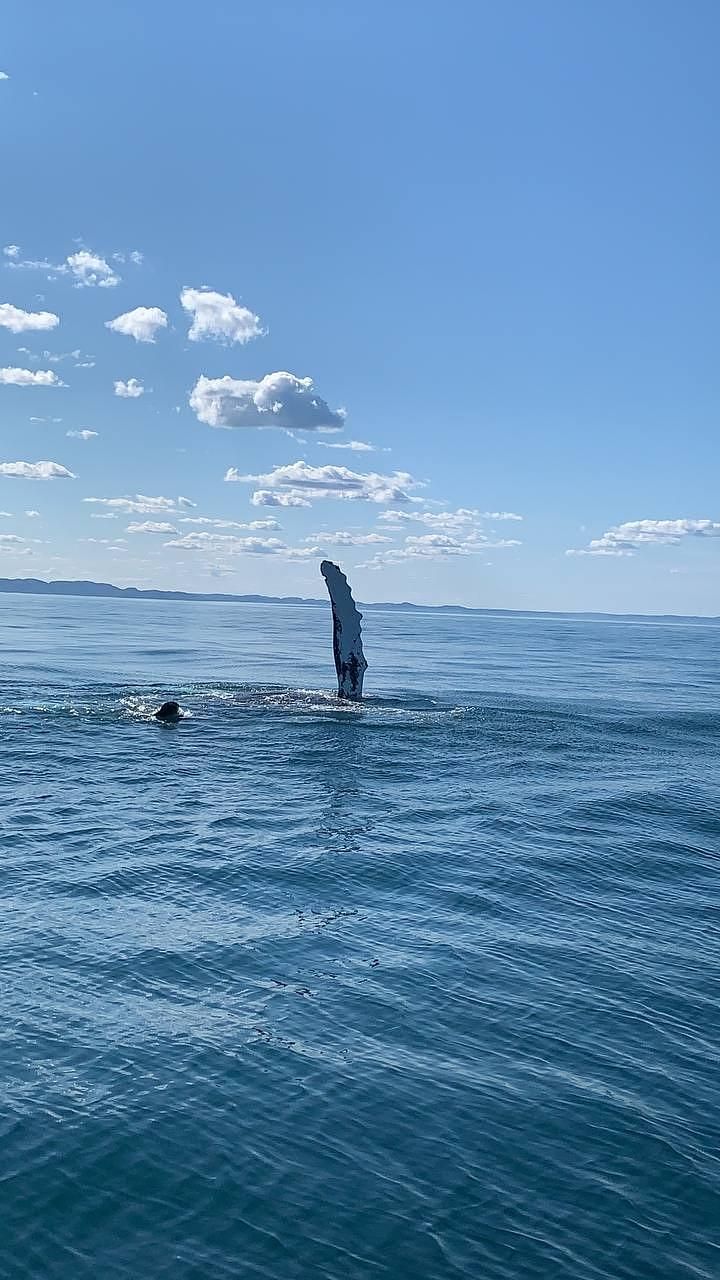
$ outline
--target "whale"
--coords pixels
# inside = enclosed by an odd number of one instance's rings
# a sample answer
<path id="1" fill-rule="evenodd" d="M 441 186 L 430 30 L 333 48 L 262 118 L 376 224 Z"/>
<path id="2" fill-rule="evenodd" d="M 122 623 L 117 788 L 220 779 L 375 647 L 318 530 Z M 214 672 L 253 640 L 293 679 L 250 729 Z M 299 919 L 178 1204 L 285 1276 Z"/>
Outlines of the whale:
<path id="1" fill-rule="evenodd" d="M 368 666 L 363 651 L 361 625 L 362 614 L 357 609 L 346 577 L 337 564 L 324 559 L 320 565 L 320 571 L 326 583 L 331 603 L 333 626 L 333 653 L 338 685 L 337 692 L 339 698 L 354 701 L 362 700 L 364 674 Z"/>
<path id="2" fill-rule="evenodd" d="M 175 701 L 165 701 L 154 713 L 154 718 L 159 721 L 172 723 L 176 722 L 182 718 L 182 712 L 179 704 Z"/>

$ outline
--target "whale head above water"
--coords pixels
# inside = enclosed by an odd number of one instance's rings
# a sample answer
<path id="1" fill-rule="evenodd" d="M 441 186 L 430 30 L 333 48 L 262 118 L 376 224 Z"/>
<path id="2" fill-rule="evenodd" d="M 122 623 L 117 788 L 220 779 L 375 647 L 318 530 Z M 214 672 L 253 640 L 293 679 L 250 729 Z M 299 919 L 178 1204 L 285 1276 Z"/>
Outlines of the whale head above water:
<path id="1" fill-rule="evenodd" d="M 179 704 L 175 701 L 167 701 L 162 704 L 154 714 L 154 719 L 165 722 L 176 722 L 182 718 L 182 712 Z"/>

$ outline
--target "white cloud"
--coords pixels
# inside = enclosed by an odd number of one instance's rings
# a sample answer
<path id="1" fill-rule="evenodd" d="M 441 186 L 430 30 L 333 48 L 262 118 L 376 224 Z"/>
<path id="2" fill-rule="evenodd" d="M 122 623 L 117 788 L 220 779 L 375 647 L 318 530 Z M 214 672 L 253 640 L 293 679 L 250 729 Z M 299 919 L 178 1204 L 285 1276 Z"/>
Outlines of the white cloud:
<path id="1" fill-rule="evenodd" d="M 83 249 L 69 256 L 66 260 L 66 267 L 75 278 L 76 287 L 114 287 L 120 282 L 120 278 L 113 270 L 105 259 L 90 251 Z"/>
<path id="2" fill-rule="evenodd" d="M 133 534 L 144 533 L 167 534 L 175 534 L 179 531 L 172 524 L 165 522 L 146 521 L 142 523 L 132 523 L 127 526 L 127 532 Z"/>
<path id="3" fill-rule="evenodd" d="M 60 464 L 50 461 L 40 461 L 33 463 L 20 461 L 18 462 L 8 462 L 0 463 L 0 475 L 32 479 L 76 478 L 72 472 Z"/>
<path id="4" fill-rule="evenodd" d="M 24 543 L 26 539 L 14 534 L 0 534 L 0 541 L 4 544 L 17 543 Z"/>
<path id="5" fill-rule="evenodd" d="M 295 508 L 302 507 L 307 508 L 311 507 L 311 503 L 300 494 L 295 492 L 275 492 L 268 490 L 256 490 L 251 497 L 251 504 L 258 507 L 278 507 Z M 225 476 L 225 480 L 237 480 L 241 479 L 235 468 L 231 468 Z"/>
<path id="6" fill-rule="evenodd" d="M 99 513 L 94 513 L 90 513 L 90 518 L 101 520 L 113 520 L 118 518 L 117 512 Z"/>
<path id="7" fill-rule="evenodd" d="M 141 265 L 144 260 L 144 256 L 141 251 L 136 250 L 130 251 L 129 257 L 131 262 L 136 265 Z"/>
<path id="8" fill-rule="evenodd" d="M 351 441 L 335 442 L 318 441 L 318 446 L 326 448 L 355 451 L 356 452 L 378 452 L 378 447 L 366 442 L 355 440 L 349 440 Z"/>
<path id="9" fill-rule="evenodd" d="M 379 520 L 389 524 L 397 526 L 410 523 L 421 523 L 432 529 L 458 529 L 478 526 L 480 518 L 480 512 L 471 509 L 459 508 L 454 511 L 431 512 L 425 511 L 403 511 L 391 509 L 380 514 Z"/>
<path id="10" fill-rule="evenodd" d="M 592 540 L 586 548 L 568 549 L 566 555 L 626 557 L 634 555 L 637 549 L 646 544 L 661 545 L 676 545 L 686 538 L 711 538 L 720 537 L 720 523 L 707 519 L 680 518 L 655 520 L 647 519 L 626 522 L 610 528 L 600 538 Z"/>
<path id="11" fill-rule="evenodd" d="M 71 430 L 65 433 L 67 437 L 72 438 L 80 439 L 84 441 L 88 441 L 98 436 L 98 432 L 87 429 L 81 430 Z"/>
<path id="12" fill-rule="evenodd" d="M 154 343 L 158 330 L 167 328 L 168 320 L 166 313 L 158 307 L 147 307 L 141 306 L 122 314 L 109 321 L 105 322 L 105 327 L 117 333 L 134 338 L 136 342 Z"/>
<path id="13" fill-rule="evenodd" d="M 241 475 L 236 468 L 229 468 L 224 480 L 260 484 L 265 487 L 258 492 L 264 495 L 268 492 L 278 491 L 278 495 L 289 497 L 291 501 L 277 505 L 299 505 L 294 499 L 315 500 L 325 498 L 344 500 L 364 500 L 379 503 L 413 501 L 406 492 L 419 484 L 408 473 L 395 472 L 390 475 L 354 472 L 343 466 L 311 466 L 303 461 L 277 467 L 266 475 Z M 257 494 L 253 496 L 254 505 L 274 505 L 264 499 L 256 501 Z"/>
<path id="14" fill-rule="evenodd" d="M 46 311 L 36 312 L 28 312 L 9 303 L 1 303 L 0 308 L 0 326 L 7 329 L 16 334 L 33 330 L 49 330 L 55 328 L 59 323 L 59 316 L 51 312 Z"/>
<path id="15" fill-rule="evenodd" d="M 212 553 L 270 555 L 285 553 L 289 550 L 284 542 L 276 538 L 243 537 L 205 532 L 187 534 L 164 544 L 164 546 L 195 551 L 204 551 Z"/>
<path id="16" fill-rule="evenodd" d="M 37 518 L 40 516 L 40 512 L 36 510 L 30 509 L 23 512 L 27 518 Z"/>
<path id="17" fill-rule="evenodd" d="M 434 532 L 406 537 L 404 546 L 377 553 L 373 559 L 360 567 L 374 569 L 413 559 L 441 560 L 450 557 L 475 555 L 497 548 L 509 548 L 521 545 L 517 540 L 504 540 L 490 541 L 477 531 L 473 531 L 463 538 L 444 533 Z"/>
<path id="18" fill-rule="evenodd" d="M 10 78 L 9 74 L 4 71 L 0 71 L 0 81 L 6 81 L 10 79 Z"/>
<path id="19" fill-rule="evenodd" d="M 114 381 L 114 395 L 124 398 L 137 398 L 143 395 L 145 391 L 144 385 L 134 378 L 130 378 L 127 382 L 120 380 Z"/>
<path id="20" fill-rule="evenodd" d="M 489 512 L 480 512 L 480 518 L 484 520 L 501 521 L 523 521 L 523 516 L 514 512 L 502 511 L 491 511 Z"/>
<path id="21" fill-rule="evenodd" d="M 3 254 L 9 258 L 15 259 L 19 257 L 20 251 L 20 246 L 13 244 L 3 247 Z"/>
<path id="22" fill-rule="evenodd" d="M 180 508 L 193 505 L 189 499 L 181 498 L 176 499 L 159 496 L 149 496 L 137 494 L 131 496 L 108 498 L 89 497 L 81 499 L 84 503 L 103 506 L 127 514 L 152 514 L 173 512 Z"/>
<path id="23" fill-rule="evenodd" d="M 44 370 L 38 370 L 34 371 L 16 367 L 0 368 L 0 384 L 22 386 L 35 386 L 56 387 L 64 385 L 54 371 Z"/>
<path id="24" fill-rule="evenodd" d="M 191 392 L 189 402 L 199 421 L 218 428 L 249 427 L 269 427 L 300 430 L 340 429 L 344 422 L 344 411 L 330 409 L 325 401 L 316 394 L 311 377 L 299 378 L 288 372 L 279 371 L 267 375 L 258 381 L 234 379 L 228 375 L 213 380 L 201 374 Z"/>
<path id="25" fill-rule="evenodd" d="M 277 520 L 270 518 L 243 523 L 216 518 L 202 517 L 184 517 L 178 523 L 184 524 L 213 527 L 220 529 L 265 530 L 279 530 L 281 527 Z"/>
<path id="26" fill-rule="evenodd" d="M 244 344 L 266 332 L 262 327 L 259 317 L 246 308 L 237 304 L 232 294 L 224 295 L 206 288 L 196 289 L 186 287 L 181 291 L 180 300 L 186 312 L 192 316 L 192 324 L 188 332 L 189 339 L 196 342 L 208 339 Z"/>
<path id="27" fill-rule="evenodd" d="M 323 546 L 353 546 L 383 544 L 390 543 L 391 538 L 373 533 L 361 534 L 342 531 L 319 533 L 311 535 L 302 541 Z"/>

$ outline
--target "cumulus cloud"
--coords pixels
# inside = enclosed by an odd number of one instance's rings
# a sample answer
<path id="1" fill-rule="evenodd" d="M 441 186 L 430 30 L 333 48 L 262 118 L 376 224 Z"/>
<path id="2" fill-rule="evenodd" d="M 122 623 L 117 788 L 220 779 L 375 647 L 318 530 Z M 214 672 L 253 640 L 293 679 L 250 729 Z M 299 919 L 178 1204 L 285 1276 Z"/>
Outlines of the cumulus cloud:
<path id="1" fill-rule="evenodd" d="M 10 78 L 9 74 L 4 71 L 0 71 L 0 81 L 6 81 L 10 79 Z"/>
<path id="2" fill-rule="evenodd" d="M 362 534 L 343 531 L 330 532 L 313 534 L 303 540 L 304 542 L 324 546 L 355 546 L 381 544 L 387 544 L 392 540 L 388 537 L 373 533 Z"/>
<path id="3" fill-rule="evenodd" d="M 67 257 L 66 264 L 67 270 L 74 276 L 76 287 L 114 287 L 120 282 L 120 278 L 110 266 L 106 260 L 99 255 L 87 250 L 83 249 Z"/>
<path id="4" fill-rule="evenodd" d="M 114 381 L 114 395 L 124 398 L 137 398 L 143 395 L 145 391 L 144 385 L 135 378 L 131 378 L 127 381 L 118 380 Z"/>
<path id="5" fill-rule="evenodd" d="M 347 450 L 358 452 L 378 452 L 378 447 L 372 444 L 366 442 L 355 440 L 348 440 L 350 441 L 335 442 L 317 441 L 318 445 L 321 447 L 334 449 Z"/>
<path id="6" fill-rule="evenodd" d="M 223 342 L 244 344 L 265 333 L 258 316 L 245 307 L 239 305 L 232 295 L 215 292 L 207 288 L 195 289 L 186 287 L 181 291 L 180 299 L 182 306 L 193 319 L 187 338 L 195 342 L 211 339 Z"/>
<path id="7" fill-rule="evenodd" d="M 76 478 L 74 474 L 62 465 L 51 461 L 40 461 L 33 463 L 22 461 L 16 462 L 6 462 L 0 463 L 0 475 L 31 479 Z"/>
<path id="8" fill-rule="evenodd" d="M 30 509 L 23 512 L 27 518 L 37 518 L 40 516 L 40 512 L 36 510 Z"/>
<path id="9" fill-rule="evenodd" d="M 85 441 L 98 437 L 98 432 L 87 429 L 83 429 L 81 430 L 71 430 L 65 433 L 67 437 L 79 439 Z"/>
<path id="10" fill-rule="evenodd" d="M 307 508 L 311 507 L 311 503 L 298 492 L 276 492 L 269 490 L 257 490 L 252 494 L 251 501 L 252 505 L 259 507 L 276 507 L 297 508 L 302 507 Z M 225 481 L 242 479 L 234 467 L 226 473 Z"/>
<path id="11" fill-rule="evenodd" d="M 0 368 L 0 384 L 7 385 L 56 387 L 65 385 L 54 371 L 46 370 L 32 370 L 16 367 Z"/>
<path id="12" fill-rule="evenodd" d="M 112 512 L 121 512 L 125 514 L 151 514 L 173 512 L 179 509 L 195 505 L 188 499 L 180 497 L 176 499 L 162 496 L 151 496 L 137 494 L 130 496 L 107 498 L 91 497 L 82 499 L 84 503 L 107 507 Z"/>
<path id="13" fill-rule="evenodd" d="M 234 379 L 228 375 L 213 380 L 201 374 L 191 392 L 189 402 L 199 421 L 216 428 L 269 427 L 290 430 L 305 430 L 340 429 L 344 422 L 344 411 L 330 409 L 327 404 L 316 392 L 311 377 L 300 378 L 288 372 L 278 371 L 267 375 L 258 381 Z"/>
<path id="14" fill-rule="evenodd" d="M 573 548 L 566 551 L 567 555 L 625 557 L 634 555 L 637 549 L 647 544 L 662 545 L 676 545 L 686 538 L 709 538 L 720 537 L 720 523 L 706 518 L 655 519 L 646 519 L 626 522 L 610 528 L 600 538 L 592 540 L 586 548 Z"/>
<path id="15" fill-rule="evenodd" d="M 208 526 L 221 529 L 262 530 L 279 530 L 281 527 L 277 520 L 271 518 L 251 521 L 246 523 L 207 517 L 184 517 L 178 522 L 182 524 L 202 526 Z"/>
<path id="16" fill-rule="evenodd" d="M 407 473 L 395 472 L 390 475 L 354 472 L 343 466 L 312 466 L 301 460 L 278 468 L 264 475 L 243 475 L 235 468 L 229 468 L 224 480 L 260 484 L 264 487 L 254 494 L 252 500 L 255 505 L 276 505 L 265 498 L 268 493 L 277 493 L 278 497 L 285 496 L 286 502 L 278 501 L 277 505 L 304 505 L 307 501 L 328 498 L 340 500 L 363 500 L 379 503 L 413 501 L 406 491 L 419 484 Z"/>
<path id="17" fill-rule="evenodd" d="M 105 322 L 105 326 L 114 332 L 134 338 L 136 342 L 155 343 L 158 330 L 167 328 L 168 320 L 166 313 L 158 307 L 147 307 L 141 306 L 122 314 L 109 321 Z"/>
<path id="18" fill-rule="evenodd" d="M 133 534 L 143 533 L 164 534 L 175 534 L 178 532 L 175 526 L 167 522 L 146 521 L 141 523 L 132 523 L 127 526 L 127 532 Z"/>
<path id="19" fill-rule="evenodd" d="M 20 251 L 20 246 L 13 244 L 9 244 L 3 248 L 3 253 L 7 258 L 15 259 L 19 257 Z"/>
<path id="20" fill-rule="evenodd" d="M 7 329 L 16 334 L 28 331 L 54 329 L 59 323 L 59 316 L 49 311 L 33 312 L 26 311 L 9 303 L 1 303 L 0 308 L 0 326 Z"/>

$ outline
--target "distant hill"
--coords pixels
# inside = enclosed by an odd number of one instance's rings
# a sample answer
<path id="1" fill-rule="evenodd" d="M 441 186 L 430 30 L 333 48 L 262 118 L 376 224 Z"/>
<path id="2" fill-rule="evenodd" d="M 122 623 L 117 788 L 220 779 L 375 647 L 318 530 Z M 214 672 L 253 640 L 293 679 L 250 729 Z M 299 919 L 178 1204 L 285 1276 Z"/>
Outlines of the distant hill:
<path id="1" fill-rule="evenodd" d="M 317 607 L 327 607 L 327 599 L 288 596 L 278 597 L 254 594 L 200 593 L 151 589 L 123 588 L 107 583 L 82 580 L 60 580 L 48 582 L 42 579 L 26 578 L 20 579 L 0 578 L 0 593 L 157 601 L 189 601 L 273 605 L 278 604 Z M 458 605 L 425 605 L 408 602 L 357 602 L 362 610 L 395 611 L 430 611 L 436 613 L 478 615 L 497 617 L 536 617 L 595 620 L 618 620 L 648 622 L 689 622 L 716 626 L 720 621 L 719 617 L 663 614 L 617 614 L 594 612 L 572 613 L 573 612 L 474 608 Z"/>

